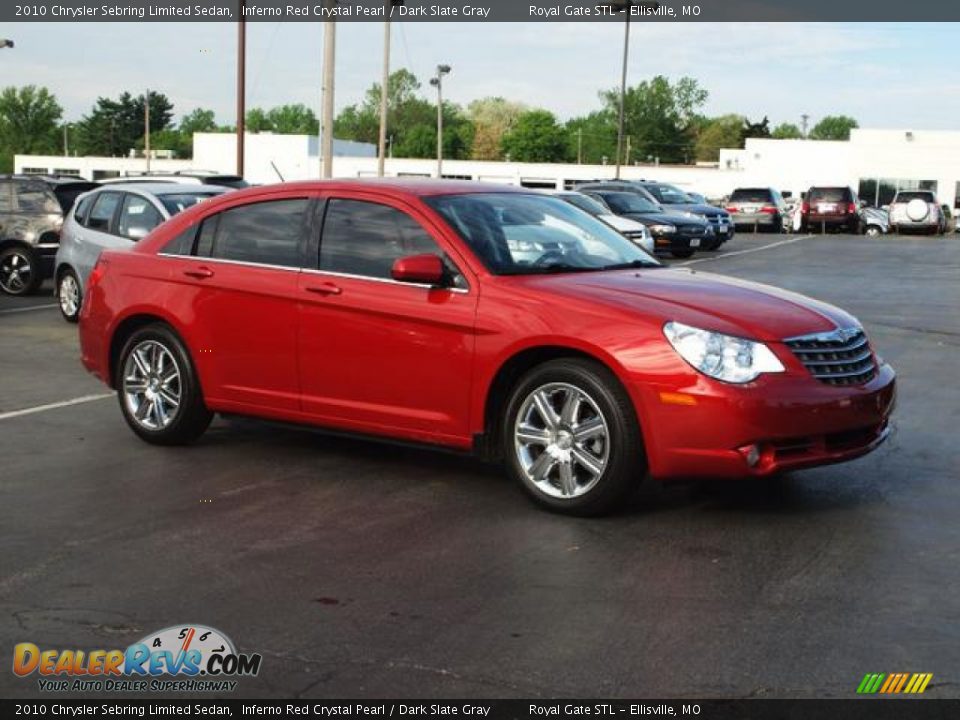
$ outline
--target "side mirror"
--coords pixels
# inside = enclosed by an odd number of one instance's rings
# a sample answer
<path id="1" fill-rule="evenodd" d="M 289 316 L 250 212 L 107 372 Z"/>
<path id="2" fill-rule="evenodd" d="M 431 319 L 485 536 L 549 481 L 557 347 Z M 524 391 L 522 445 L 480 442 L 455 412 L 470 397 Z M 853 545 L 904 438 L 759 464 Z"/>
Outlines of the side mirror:
<path id="1" fill-rule="evenodd" d="M 436 286 L 442 285 L 445 277 L 445 269 L 441 258 L 434 254 L 420 254 L 397 259 L 392 266 L 391 275 L 394 280 L 401 282 L 424 284 Z"/>

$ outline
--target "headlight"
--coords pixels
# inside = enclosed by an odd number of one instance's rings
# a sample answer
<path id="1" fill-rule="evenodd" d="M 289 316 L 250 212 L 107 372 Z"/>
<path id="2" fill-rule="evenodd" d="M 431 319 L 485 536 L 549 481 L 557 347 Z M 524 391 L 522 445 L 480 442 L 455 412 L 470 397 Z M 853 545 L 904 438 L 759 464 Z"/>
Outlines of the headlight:
<path id="1" fill-rule="evenodd" d="M 667 322 L 662 330 L 676 352 L 693 367 L 706 375 L 725 382 L 740 384 L 750 382 L 763 373 L 777 373 L 785 371 L 782 363 L 765 344 L 701 329 L 676 322 Z"/>
<path id="2" fill-rule="evenodd" d="M 676 231 L 676 227 L 672 225 L 666 224 L 655 224 L 649 226 L 649 229 L 652 234 L 659 235 L 675 233 Z"/>

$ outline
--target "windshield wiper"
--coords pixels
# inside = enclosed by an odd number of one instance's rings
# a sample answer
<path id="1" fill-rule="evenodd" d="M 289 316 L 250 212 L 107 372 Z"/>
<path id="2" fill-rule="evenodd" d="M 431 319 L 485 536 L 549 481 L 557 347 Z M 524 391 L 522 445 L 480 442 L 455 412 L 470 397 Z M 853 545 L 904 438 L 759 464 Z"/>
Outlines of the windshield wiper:
<path id="1" fill-rule="evenodd" d="M 604 270 L 614 270 L 638 268 L 660 268 L 664 267 L 662 264 L 654 261 L 638 259 L 629 262 L 607 265 L 597 269 Z"/>

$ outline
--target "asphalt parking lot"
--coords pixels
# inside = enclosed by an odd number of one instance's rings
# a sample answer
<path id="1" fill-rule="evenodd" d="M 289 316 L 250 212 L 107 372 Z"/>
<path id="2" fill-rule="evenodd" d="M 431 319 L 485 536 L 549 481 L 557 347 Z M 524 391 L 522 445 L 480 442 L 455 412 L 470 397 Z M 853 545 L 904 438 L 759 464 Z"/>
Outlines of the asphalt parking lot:
<path id="1" fill-rule="evenodd" d="M 960 407 L 956 368 L 960 339 L 960 237 L 739 236 L 720 253 L 697 255 L 689 267 L 776 284 L 838 304 L 861 318 L 878 350 L 899 373 L 899 401 L 893 438 L 874 454 L 853 462 L 759 482 L 690 483 L 646 491 L 631 508 L 611 518 L 584 521 L 536 510 L 497 470 L 461 456 L 342 438 L 251 421 L 218 420 L 198 445 L 184 449 L 151 448 L 134 437 L 109 397 L 43 410 L 44 405 L 105 393 L 79 364 L 75 327 L 63 322 L 48 292 L 25 301 L 0 297 L 0 615 L 0 649 L 25 641 L 52 648 L 121 648 L 154 630 L 181 623 L 202 623 L 226 631 L 242 651 L 264 655 L 260 676 L 241 681 L 236 697 L 851 697 L 866 672 L 933 672 L 927 696 L 960 697 L 957 648 L 960 644 Z M 0 696 L 36 697 L 37 683 L 0 671 Z"/>

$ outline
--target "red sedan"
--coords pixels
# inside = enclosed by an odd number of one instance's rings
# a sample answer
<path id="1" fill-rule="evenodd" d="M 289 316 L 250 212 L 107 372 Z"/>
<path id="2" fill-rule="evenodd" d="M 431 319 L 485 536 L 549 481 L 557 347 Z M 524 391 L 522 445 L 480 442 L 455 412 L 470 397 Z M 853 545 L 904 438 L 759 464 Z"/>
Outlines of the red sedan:
<path id="1" fill-rule="evenodd" d="M 120 408 L 133 431 L 147 442 L 178 445 L 199 439 L 215 412 L 242 414 L 453 447 L 501 460 L 534 499 L 554 510 L 593 515 L 617 507 L 647 474 L 657 478 L 757 476 L 851 459 L 869 452 L 886 438 L 895 394 L 894 370 L 875 354 L 856 319 L 839 308 L 771 287 L 686 269 L 668 269 L 606 225 L 560 199 L 515 188 L 460 182 L 336 181 L 283 184 L 244 190 L 202 203 L 163 224 L 129 251 L 105 252 L 90 277 L 79 322 L 83 363 L 118 393 Z"/>

